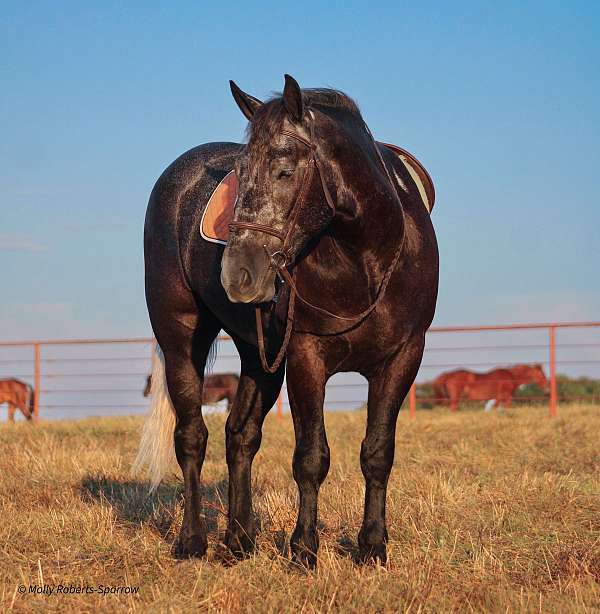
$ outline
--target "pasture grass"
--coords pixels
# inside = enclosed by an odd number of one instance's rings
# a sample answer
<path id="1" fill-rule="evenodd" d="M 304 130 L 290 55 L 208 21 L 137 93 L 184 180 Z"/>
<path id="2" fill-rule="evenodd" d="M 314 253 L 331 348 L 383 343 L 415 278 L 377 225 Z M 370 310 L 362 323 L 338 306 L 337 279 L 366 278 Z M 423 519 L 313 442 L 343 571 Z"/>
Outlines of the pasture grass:
<path id="1" fill-rule="evenodd" d="M 396 459 L 388 495 L 389 559 L 388 567 L 356 565 L 353 561 L 362 512 L 364 490 L 358 455 L 365 422 L 364 411 L 327 414 L 328 436 L 332 452 L 331 469 L 320 495 L 321 546 L 317 571 L 296 570 L 289 561 L 288 541 L 295 522 L 296 490 L 290 467 L 294 436 L 289 415 L 279 422 L 273 415 L 266 422 L 262 447 L 254 464 L 255 507 L 260 527 L 257 554 L 237 564 L 230 565 L 219 543 L 225 528 L 227 477 L 224 457 L 223 416 L 208 416 L 210 439 L 203 475 L 210 547 L 207 560 L 176 561 L 170 552 L 182 520 L 181 483 L 175 475 L 149 497 L 146 484 L 129 476 L 142 420 L 135 418 L 86 419 L 78 422 L 0 425 L 0 611 L 30 612 L 162 611 L 268 612 L 396 612 L 400 611 L 581 612 L 600 610 L 600 407 L 582 406 L 561 407 L 558 419 L 549 419 L 545 408 L 520 408 L 503 415 L 464 410 L 452 415 L 445 409 L 419 412 L 414 422 L 402 411 L 397 431 Z M 139 586 L 138 595 L 110 594 L 35 595 L 19 593 L 19 586 L 59 586 Z"/>

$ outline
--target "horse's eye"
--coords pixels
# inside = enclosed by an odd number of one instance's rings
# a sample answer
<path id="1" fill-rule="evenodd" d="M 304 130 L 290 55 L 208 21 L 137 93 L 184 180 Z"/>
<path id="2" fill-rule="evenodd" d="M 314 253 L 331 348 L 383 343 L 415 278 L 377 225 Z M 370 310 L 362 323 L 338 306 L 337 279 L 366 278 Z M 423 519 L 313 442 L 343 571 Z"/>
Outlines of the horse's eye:
<path id="1" fill-rule="evenodd" d="M 294 171 L 293 169 L 285 169 L 280 171 L 278 175 L 278 179 L 281 179 L 290 177 L 293 175 Z"/>

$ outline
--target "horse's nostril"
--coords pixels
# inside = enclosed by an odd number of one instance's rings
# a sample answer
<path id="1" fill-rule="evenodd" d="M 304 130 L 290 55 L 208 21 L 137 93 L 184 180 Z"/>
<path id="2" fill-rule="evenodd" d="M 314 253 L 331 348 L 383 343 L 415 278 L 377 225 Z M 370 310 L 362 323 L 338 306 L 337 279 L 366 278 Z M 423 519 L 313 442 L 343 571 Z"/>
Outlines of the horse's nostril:
<path id="1" fill-rule="evenodd" d="M 241 268 L 240 275 L 239 284 L 241 289 L 245 288 L 251 285 L 251 276 L 249 272 L 246 268 Z"/>

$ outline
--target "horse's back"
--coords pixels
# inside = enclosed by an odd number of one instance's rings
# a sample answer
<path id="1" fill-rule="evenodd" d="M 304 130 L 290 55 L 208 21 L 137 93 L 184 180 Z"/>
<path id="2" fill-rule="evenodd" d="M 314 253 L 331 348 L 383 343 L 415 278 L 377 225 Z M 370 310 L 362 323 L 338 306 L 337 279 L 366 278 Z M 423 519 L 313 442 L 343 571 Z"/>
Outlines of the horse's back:
<path id="1" fill-rule="evenodd" d="M 509 369 L 500 368 L 484 373 L 473 373 L 474 379 L 466 385 L 465 391 L 468 397 L 472 400 L 486 400 L 490 398 L 496 398 L 511 391 L 514 386 L 514 379 Z"/>
<path id="2" fill-rule="evenodd" d="M 166 228 L 177 233 L 179 238 L 183 238 L 193 230 L 193 226 L 197 223 L 212 193 L 221 180 L 230 172 L 243 147 L 236 143 L 216 142 L 197 146 L 184 153 L 168 166 L 158 179 L 151 193 L 146 214 L 145 235 L 158 233 Z"/>

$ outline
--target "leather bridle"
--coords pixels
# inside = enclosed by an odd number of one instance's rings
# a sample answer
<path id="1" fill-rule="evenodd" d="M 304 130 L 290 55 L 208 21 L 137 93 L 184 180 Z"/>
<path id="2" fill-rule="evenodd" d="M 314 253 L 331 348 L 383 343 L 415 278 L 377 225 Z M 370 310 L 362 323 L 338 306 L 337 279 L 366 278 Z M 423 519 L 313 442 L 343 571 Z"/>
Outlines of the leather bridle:
<path id="1" fill-rule="evenodd" d="M 293 260 L 289 252 L 292 233 L 295 229 L 299 215 L 309 192 L 315 170 L 318 174 L 325 198 L 334 214 L 336 207 L 321 170 L 314 138 L 314 112 L 309 111 L 313 120 L 310 125 L 311 140 L 309 140 L 292 131 L 284 130 L 280 134 L 294 139 L 309 148 L 310 156 L 303 176 L 301 188 L 290 212 L 289 223 L 285 232 L 277 230 L 267 225 L 253 222 L 233 221 L 228 225 L 231 232 L 242 229 L 260 232 L 276 237 L 281 241 L 281 248 L 270 254 L 267 246 L 263 245 L 269 260 L 269 267 L 274 269 L 279 279 L 290 287 L 290 294 L 287 311 L 285 332 L 283 342 L 272 365 L 269 365 L 266 358 L 261 308 L 257 305 L 255 312 L 258 346 L 261 363 L 264 370 L 272 374 L 277 371 L 285 355 L 291 336 L 296 298 L 312 309 L 334 319 L 357 323 L 369 315 L 375 308 L 384 294 L 392 274 L 400 257 L 404 242 L 400 241 L 393 258 L 385 273 L 372 304 L 356 316 L 340 316 L 313 304 L 299 294 L 295 283 L 296 269 L 290 274 L 287 267 L 292 264 Z M 380 162 L 390 183 L 393 193 L 397 195 L 390 173 L 377 146 L 366 124 L 363 124 L 371 137 Z"/>
<path id="2" fill-rule="evenodd" d="M 320 179 L 327 203 L 334 213 L 336 209 L 333 200 L 325 182 L 318 161 L 315 144 L 296 133 L 288 130 L 283 130 L 280 134 L 294 139 L 309 148 L 310 154 L 307 166 L 304 172 L 301 188 L 288 217 L 289 221 L 286 232 L 279 231 L 267 225 L 253 222 L 234 221 L 229 224 L 229 228 L 232 232 L 238 229 L 246 229 L 264 233 L 278 238 L 282 243 L 281 248 L 269 255 L 266 245 L 262 247 L 267 251 L 270 264 L 276 271 L 291 264 L 292 260 L 289 252 L 292 235 L 297 223 L 298 217 L 307 197 L 312 181 L 313 175 L 316 169 Z M 311 138 L 313 124 L 311 122 Z"/>

